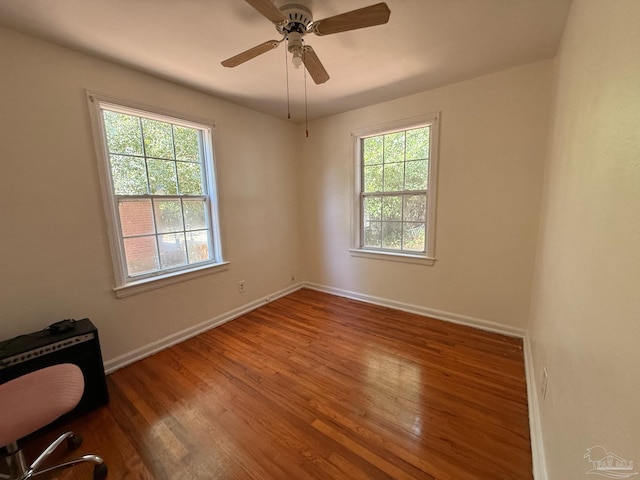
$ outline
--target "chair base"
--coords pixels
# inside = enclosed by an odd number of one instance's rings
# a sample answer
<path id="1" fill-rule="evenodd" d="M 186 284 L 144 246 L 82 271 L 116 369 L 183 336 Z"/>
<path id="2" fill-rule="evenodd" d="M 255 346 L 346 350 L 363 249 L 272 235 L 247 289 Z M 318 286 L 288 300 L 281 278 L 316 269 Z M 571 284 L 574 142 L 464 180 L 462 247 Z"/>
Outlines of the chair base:
<path id="1" fill-rule="evenodd" d="M 23 452 L 15 442 L 6 446 L 7 454 L 6 460 L 9 467 L 9 475 L 0 474 L 0 479 L 17 480 L 26 480 L 47 473 L 58 470 L 69 468 L 79 464 L 88 462 L 94 464 L 94 478 L 96 480 L 105 478 L 107 474 L 107 467 L 102 458 L 96 455 L 87 455 L 49 467 L 42 468 L 43 462 L 66 440 L 68 448 L 73 449 L 78 447 L 82 443 L 82 438 L 72 432 L 67 432 L 61 435 L 44 450 L 30 466 L 27 465 Z"/>

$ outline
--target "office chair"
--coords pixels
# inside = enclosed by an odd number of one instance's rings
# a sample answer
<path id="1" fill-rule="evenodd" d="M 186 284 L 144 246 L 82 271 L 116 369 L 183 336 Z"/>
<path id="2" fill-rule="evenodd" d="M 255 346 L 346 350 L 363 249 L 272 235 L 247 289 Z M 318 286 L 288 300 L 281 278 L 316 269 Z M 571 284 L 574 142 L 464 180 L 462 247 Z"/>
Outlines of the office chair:
<path id="1" fill-rule="evenodd" d="M 57 470 L 68 468 L 84 462 L 94 463 L 94 479 L 104 478 L 107 473 L 106 465 L 101 457 L 94 455 L 87 455 L 45 468 L 43 464 L 59 445 L 66 441 L 69 449 L 77 448 L 82 443 L 82 438 L 71 431 L 61 435 L 42 452 L 31 465 L 27 466 L 24 455 L 17 442 L 22 438 L 49 424 L 62 415 L 72 410 L 79 403 L 84 391 L 84 380 L 82 372 L 78 366 L 68 363 L 47 367 L 31 372 L 0 385 L 0 447 L 5 445 L 6 457 L 9 468 L 9 475 L 0 474 L 0 478 L 12 480 L 24 480 Z"/>

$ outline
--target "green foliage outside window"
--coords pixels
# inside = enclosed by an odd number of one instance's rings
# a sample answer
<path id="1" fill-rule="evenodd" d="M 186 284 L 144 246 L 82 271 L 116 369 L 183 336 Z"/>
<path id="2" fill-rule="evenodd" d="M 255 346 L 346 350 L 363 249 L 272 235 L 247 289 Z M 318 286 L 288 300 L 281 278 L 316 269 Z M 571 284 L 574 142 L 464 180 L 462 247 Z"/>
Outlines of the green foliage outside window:
<path id="1" fill-rule="evenodd" d="M 199 132 L 195 129 L 121 113 L 104 110 L 103 113 L 115 195 L 203 195 L 203 175 L 199 149 Z"/>
<path id="2" fill-rule="evenodd" d="M 129 276 L 210 260 L 211 254 L 203 164 L 201 160 L 201 131 L 195 129 L 158 120 L 102 109 L 112 180 L 113 192 L 118 198 L 119 211 L 123 242 Z M 144 228 L 136 227 L 135 221 L 150 223 Z M 142 201 L 136 196 L 151 197 L 150 201 Z"/>
<path id="3" fill-rule="evenodd" d="M 407 130 L 369 137 L 362 139 L 362 201 L 363 229 L 362 242 L 364 247 L 413 252 L 425 252 L 425 233 L 427 202 L 428 170 L 430 145 L 430 126 Z"/>

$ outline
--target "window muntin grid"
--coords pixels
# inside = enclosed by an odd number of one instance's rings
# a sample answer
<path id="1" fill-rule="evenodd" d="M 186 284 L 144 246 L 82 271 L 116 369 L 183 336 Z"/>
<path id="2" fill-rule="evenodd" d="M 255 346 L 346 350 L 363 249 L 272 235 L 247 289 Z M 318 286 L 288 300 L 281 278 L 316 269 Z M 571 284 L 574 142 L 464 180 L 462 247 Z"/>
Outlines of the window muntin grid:
<path id="1" fill-rule="evenodd" d="M 112 196 L 117 214 L 118 232 L 126 278 L 135 280 L 215 262 L 215 252 L 213 243 L 210 196 L 208 190 L 204 131 L 205 127 L 182 125 L 155 115 L 147 117 L 141 112 L 124 111 L 103 106 L 101 110 L 111 183 Z"/>
<path id="2" fill-rule="evenodd" d="M 361 193 L 360 198 L 361 220 L 360 247 L 365 249 L 408 253 L 413 254 L 426 252 L 430 146 L 431 126 L 427 125 L 408 129 L 360 138 L 361 166 Z"/>

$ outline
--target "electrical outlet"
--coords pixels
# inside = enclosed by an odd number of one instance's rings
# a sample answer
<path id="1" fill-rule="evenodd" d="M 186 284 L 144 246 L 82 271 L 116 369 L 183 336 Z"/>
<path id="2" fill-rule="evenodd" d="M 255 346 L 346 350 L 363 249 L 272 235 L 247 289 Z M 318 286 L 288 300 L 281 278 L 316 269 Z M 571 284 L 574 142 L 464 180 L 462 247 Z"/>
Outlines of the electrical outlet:
<path id="1" fill-rule="evenodd" d="M 543 370 L 543 374 L 542 378 L 541 387 L 542 399 L 544 400 L 546 397 L 548 382 L 548 371 L 546 367 Z"/>
<path id="2" fill-rule="evenodd" d="M 244 280 L 240 280 L 238 283 L 238 289 L 239 293 L 244 293 L 245 291 L 246 285 L 245 287 L 245 282 Z"/>

